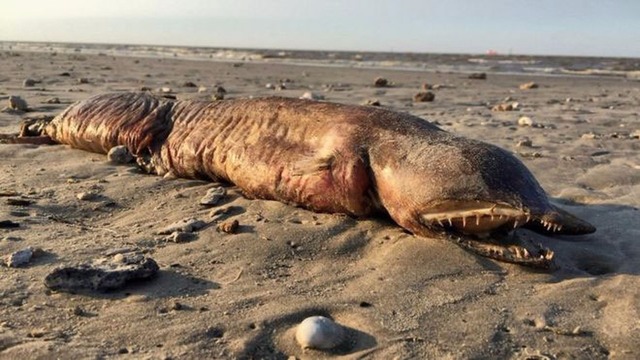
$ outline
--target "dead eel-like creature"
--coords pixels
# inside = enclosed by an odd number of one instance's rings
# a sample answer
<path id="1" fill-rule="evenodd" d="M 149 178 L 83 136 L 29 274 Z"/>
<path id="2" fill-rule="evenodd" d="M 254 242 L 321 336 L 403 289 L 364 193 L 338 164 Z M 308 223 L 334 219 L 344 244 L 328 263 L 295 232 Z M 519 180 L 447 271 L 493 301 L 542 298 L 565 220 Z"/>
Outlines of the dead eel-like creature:
<path id="1" fill-rule="evenodd" d="M 596 231 L 593 226 L 550 203 L 544 191 L 529 170 L 511 153 L 490 144 L 453 135 L 415 116 L 383 109 L 277 97 L 215 101 L 174 101 L 143 93 L 116 93 L 95 96 L 72 105 L 47 123 L 26 125 L 19 135 L 1 137 L 5 143 L 58 143 L 93 152 L 106 153 L 115 146 L 125 145 L 146 171 L 161 175 L 169 172 L 178 177 L 223 181 L 237 185 L 247 197 L 276 200 L 319 212 L 342 213 L 357 217 L 386 213 L 399 225 L 417 236 L 451 239 L 469 251 L 499 260 L 549 269 L 553 262 L 553 251 L 539 246 L 526 245 L 510 234 L 520 226 L 545 234 L 586 234 Z"/>

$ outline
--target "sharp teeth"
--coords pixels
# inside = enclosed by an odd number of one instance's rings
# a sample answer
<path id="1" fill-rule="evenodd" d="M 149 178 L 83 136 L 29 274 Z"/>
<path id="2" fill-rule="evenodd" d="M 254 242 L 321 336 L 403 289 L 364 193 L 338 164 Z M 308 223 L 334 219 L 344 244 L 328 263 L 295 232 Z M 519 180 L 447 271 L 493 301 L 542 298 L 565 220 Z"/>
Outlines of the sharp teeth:
<path id="1" fill-rule="evenodd" d="M 523 250 L 523 257 L 527 258 L 531 256 L 530 255 L 529 251 L 525 248 Z"/>
<path id="2" fill-rule="evenodd" d="M 561 231 L 563 226 L 562 225 L 558 225 L 558 231 Z"/>
<path id="3" fill-rule="evenodd" d="M 449 222 L 449 226 L 452 226 L 452 222 L 451 218 L 447 218 L 448 222 Z"/>
<path id="4" fill-rule="evenodd" d="M 527 215 L 526 218 L 526 223 L 528 223 L 529 222 L 531 218 L 530 215 Z"/>
<path id="5" fill-rule="evenodd" d="M 517 228 L 518 224 L 518 220 L 517 218 L 514 222 L 514 229 Z"/>
<path id="6" fill-rule="evenodd" d="M 439 225 L 439 226 L 443 227 L 443 225 L 440 219 L 436 219 L 436 220 Z"/>
<path id="7" fill-rule="evenodd" d="M 462 220 L 463 227 L 466 227 L 466 216 L 465 218 L 463 215 Z"/>
<path id="8" fill-rule="evenodd" d="M 480 215 L 478 214 L 476 214 L 476 225 L 478 226 L 480 223 Z"/>

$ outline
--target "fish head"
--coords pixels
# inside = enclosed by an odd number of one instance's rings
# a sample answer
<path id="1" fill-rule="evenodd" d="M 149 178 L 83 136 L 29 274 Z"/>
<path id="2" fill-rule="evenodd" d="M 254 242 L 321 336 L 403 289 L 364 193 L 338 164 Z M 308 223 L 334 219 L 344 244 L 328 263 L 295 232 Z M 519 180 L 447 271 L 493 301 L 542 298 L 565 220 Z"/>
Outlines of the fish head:
<path id="1" fill-rule="evenodd" d="M 372 161 L 372 167 L 381 204 L 398 223 L 415 233 L 429 233 L 443 231 L 487 238 L 497 233 L 504 233 L 523 226 L 548 234 L 582 234 L 594 232 L 595 228 L 588 223 L 551 204 L 546 194 L 533 175 L 519 159 L 509 152 L 496 146 L 482 142 L 458 137 L 443 132 L 437 134 L 439 138 L 421 142 L 413 141 L 413 147 L 394 146 L 395 157 L 374 155 Z"/>

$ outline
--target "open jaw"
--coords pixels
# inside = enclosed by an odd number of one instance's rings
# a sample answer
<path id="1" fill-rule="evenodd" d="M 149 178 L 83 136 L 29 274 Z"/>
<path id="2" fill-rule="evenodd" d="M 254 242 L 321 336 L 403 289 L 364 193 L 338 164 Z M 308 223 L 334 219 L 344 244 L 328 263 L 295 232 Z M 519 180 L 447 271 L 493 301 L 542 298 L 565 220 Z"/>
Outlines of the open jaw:
<path id="1" fill-rule="evenodd" d="M 512 231 L 527 224 L 541 226 L 550 233 L 558 232 L 562 230 L 563 225 L 537 216 L 526 210 L 515 208 L 506 204 L 499 204 L 484 202 L 451 202 L 432 208 L 430 212 L 421 214 L 420 219 L 421 223 L 432 231 L 442 233 L 462 247 L 480 255 L 503 261 L 543 268 L 551 267 L 554 254 L 551 250 L 540 246 L 527 246 L 513 236 Z"/>

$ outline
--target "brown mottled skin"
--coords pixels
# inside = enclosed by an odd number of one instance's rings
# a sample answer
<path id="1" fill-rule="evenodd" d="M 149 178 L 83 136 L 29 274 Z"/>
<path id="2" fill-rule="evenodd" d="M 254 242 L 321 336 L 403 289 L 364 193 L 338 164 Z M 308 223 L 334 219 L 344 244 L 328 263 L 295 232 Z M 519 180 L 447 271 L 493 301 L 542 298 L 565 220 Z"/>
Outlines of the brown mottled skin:
<path id="1" fill-rule="evenodd" d="M 143 93 L 120 93 L 96 96 L 71 106 L 47 125 L 41 133 L 55 142 L 90 151 L 104 153 L 116 145 L 125 145 L 148 170 L 160 174 L 170 172 L 179 177 L 221 180 L 237 185 L 248 197 L 276 200 L 321 212 L 344 213 L 360 217 L 385 211 L 401 226 L 417 235 L 434 236 L 465 230 L 467 218 L 452 215 L 456 207 L 477 211 L 477 229 L 468 231 L 465 236 L 485 226 L 492 234 L 524 224 L 537 231 L 548 232 L 541 224 L 563 225 L 556 233 L 577 234 L 596 231 L 591 225 L 550 204 L 545 193 L 532 175 L 521 162 L 505 150 L 489 144 L 452 135 L 417 117 L 384 109 L 284 98 L 243 99 L 212 102 L 196 101 L 171 101 Z M 461 245 L 482 254 L 502 260 L 546 267 L 552 256 L 542 256 L 546 261 L 496 256 L 493 250 L 477 250 L 478 240 L 464 240 Z M 454 220 L 452 226 L 436 226 L 435 222 L 422 220 L 421 215 L 437 210 Z M 493 209 L 486 209 L 487 204 L 497 204 L 513 213 L 499 226 L 494 223 Z M 501 241 L 488 240 L 499 246 Z"/>

